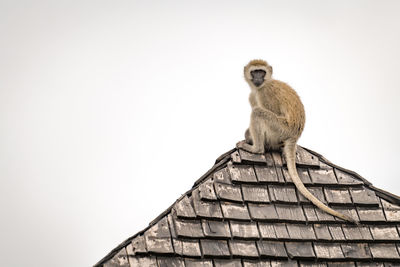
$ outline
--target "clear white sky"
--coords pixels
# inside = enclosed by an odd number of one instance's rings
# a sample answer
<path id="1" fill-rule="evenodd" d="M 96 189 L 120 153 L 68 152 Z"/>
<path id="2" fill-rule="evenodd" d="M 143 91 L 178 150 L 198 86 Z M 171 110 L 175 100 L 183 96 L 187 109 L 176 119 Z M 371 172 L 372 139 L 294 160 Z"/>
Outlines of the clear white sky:
<path id="1" fill-rule="evenodd" d="M 305 130 L 299 144 L 317 151 L 333 162 L 357 172 L 378 187 L 399 194 L 400 107 L 399 103 L 400 37 L 400 1 L 339 0 L 327 1 L 105 1 L 45 1 L 41 0 L 29 1 L 1 0 L 0 5 L 0 255 L 2 266 L 91 266 L 121 242 L 142 229 L 192 186 L 195 180 L 208 170 L 219 155 L 232 148 L 242 138 L 249 121 L 248 87 L 243 79 L 242 68 L 252 58 L 264 58 L 274 67 L 274 77 L 288 83 L 299 93 L 306 109 L 307 121 Z"/>

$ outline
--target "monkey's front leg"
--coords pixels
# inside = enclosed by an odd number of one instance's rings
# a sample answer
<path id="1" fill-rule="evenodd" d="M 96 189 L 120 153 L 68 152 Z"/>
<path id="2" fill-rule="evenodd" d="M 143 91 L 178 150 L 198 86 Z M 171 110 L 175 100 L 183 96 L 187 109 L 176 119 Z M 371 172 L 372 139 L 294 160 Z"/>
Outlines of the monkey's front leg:
<path id="1" fill-rule="evenodd" d="M 264 121 L 259 115 L 253 112 L 252 111 L 251 116 L 250 126 L 248 130 L 249 136 L 249 140 L 243 141 L 238 143 L 236 147 L 241 148 L 249 152 L 259 154 L 263 154 L 265 151 L 264 143 L 265 139 L 264 131 L 263 127 Z M 246 143 L 251 139 L 252 143 L 252 144 Z"/>

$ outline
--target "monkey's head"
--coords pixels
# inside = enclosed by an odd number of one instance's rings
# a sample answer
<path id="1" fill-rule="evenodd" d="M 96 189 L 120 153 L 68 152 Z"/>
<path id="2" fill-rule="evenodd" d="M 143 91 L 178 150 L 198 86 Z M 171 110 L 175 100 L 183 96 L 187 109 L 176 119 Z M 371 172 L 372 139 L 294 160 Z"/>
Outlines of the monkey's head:
<path id="1" fill-rule="evenodd" d="M 262 60 L 251 60 L 244 68 L 244 75 L 246 80 L 252 88 L 260 88 L 266 81 L 271 80 L 272 72 L 272 68 L 266 61 Z"/>

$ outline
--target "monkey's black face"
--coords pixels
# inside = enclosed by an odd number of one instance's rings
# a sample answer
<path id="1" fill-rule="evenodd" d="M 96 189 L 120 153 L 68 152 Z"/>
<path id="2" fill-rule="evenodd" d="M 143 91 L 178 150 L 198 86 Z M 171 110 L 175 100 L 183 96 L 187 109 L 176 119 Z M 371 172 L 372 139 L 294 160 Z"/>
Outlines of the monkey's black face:
<path id="1" fill-rule="evenodd" d="M 252 81 L 254 85 L 258 87 L 259 86 L 264 82 L 265 74 L 266 76 L 266 71 L 265 71 L 261 69 L 257 69 L 259 70 L 254 70 L 250 72 L 250 73 L 252 77 Z"/>

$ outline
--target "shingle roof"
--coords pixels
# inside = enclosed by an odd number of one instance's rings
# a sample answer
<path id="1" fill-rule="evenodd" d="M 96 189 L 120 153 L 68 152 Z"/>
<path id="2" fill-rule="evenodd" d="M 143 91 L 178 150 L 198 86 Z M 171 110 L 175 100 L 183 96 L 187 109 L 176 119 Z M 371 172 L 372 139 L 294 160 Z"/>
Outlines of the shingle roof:
<path id="1" fill-rule="evenodd" d="M 299 175 L 306 187 L 323 202 L 337 210 L 359 220 L 361 224 L 357 226 L 341 220 L 321 211 L 299 194 L 290 178 L 280 153 L 274 152 L 258 155 L 234 149 L 218 158 L 215 165 L 169 208 L 158 217 L 146 228 L 121 244 L 95 265 L 107 267 L 116 266 L 132 267 L 137 266 L 177 266 L 181 267 L 202 266 L 229 267 L 284 266 L 393 266 L 400 263 L 400 198 L 392 194 L 376 188 L 357 174 L 333 164 L 317 153 L 298 146 L 296 163 Z"/>

